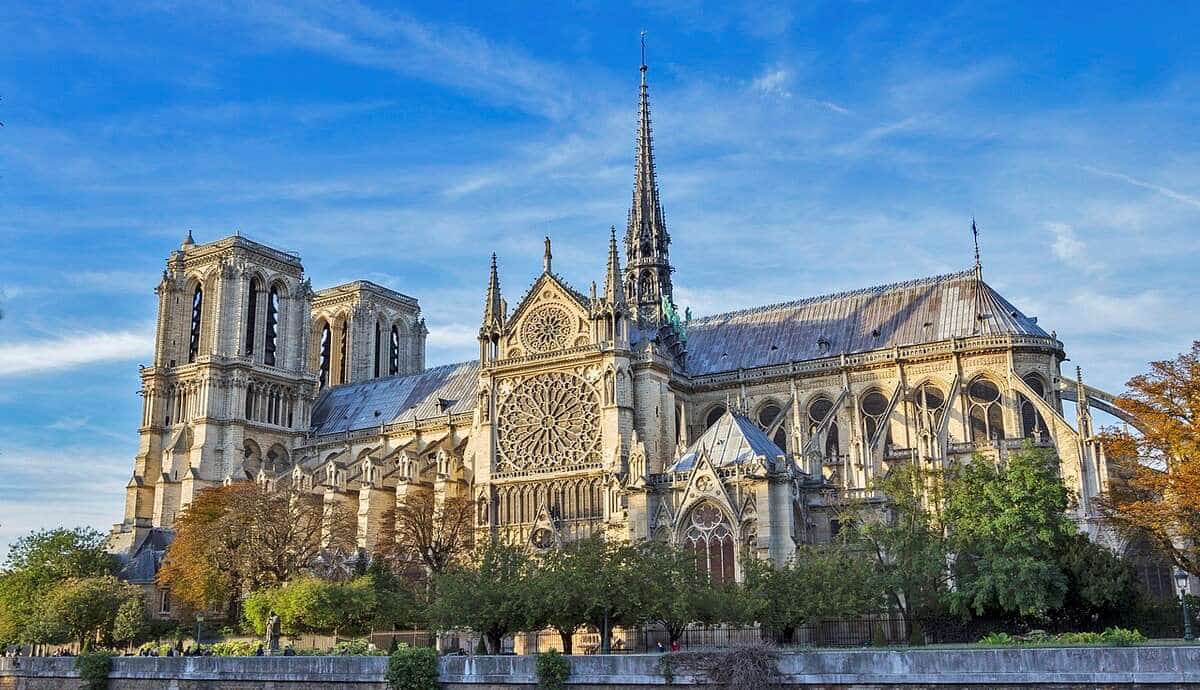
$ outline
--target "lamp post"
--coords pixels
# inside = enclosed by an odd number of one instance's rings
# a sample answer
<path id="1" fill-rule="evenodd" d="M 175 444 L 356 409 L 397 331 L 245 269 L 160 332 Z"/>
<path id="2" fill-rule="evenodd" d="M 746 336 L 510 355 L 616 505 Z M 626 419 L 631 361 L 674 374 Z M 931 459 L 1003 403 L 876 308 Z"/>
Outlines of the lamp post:
<path id="1" fill-rule="evenodd" d="M 196 618 L 196 630 L 195 643 L 197 648 L 199 648 L 201 641 L 201 625 L 203 621 L 203 615 L 197 613 Z"/>
<path id="2" fill-rule="evenodd" d="M 1188 588 L 1189 574 L 1182 569 L 1177 568 L 1175 572 L 1175 579 L 1177 590 L 1181 601 L 1184 623 L 1184 633 L 1183 640 L 1190 641 L 1194 640 L 1191 617 L 1189 610 L 1186 597 Z"/>

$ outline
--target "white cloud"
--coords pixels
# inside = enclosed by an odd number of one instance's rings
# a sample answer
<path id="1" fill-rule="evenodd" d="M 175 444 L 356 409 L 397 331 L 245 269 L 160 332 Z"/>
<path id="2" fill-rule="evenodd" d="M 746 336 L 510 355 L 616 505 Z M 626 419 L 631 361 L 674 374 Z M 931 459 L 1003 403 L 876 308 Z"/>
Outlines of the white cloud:
<path id="1" fill-rule="evenodd" d="M 68 369 L 88 364 L 115 361 L 125 361 L 153 356 L 153 334 L 147 330 L 99 331 L 43 340 L 0 344 L 0 377 L 25 375 L 48 371 Z"/>
<path id="2" fill-rule="evenodd" d="M 1094 174 L 1122 181 L 1134 186 L 1148 190 L 1177 201 L 1200 209 L 1200 197 L 1183 193 L 1176 190 L 1133 177 L 1122 173 L 1104 170 L 1088 166 L 1082 166 L 1083 169 Z"/>
<path id="3" fill-rule="evenodd" d="M 1090 253 L 1086 244 L 1078 238 L 1072 226 L 1059 222 L 1046 222 L 1045 226 L 1050 232 L 1054 238 L 1051 244 L 1051 249 L 1055 256 L 1067 264 L 1081 268 L 1087 272 L 1097 272 L 1103 268 L 1102 263 L 1095 260 Z"/>
<path id="4" fill-rule="evenodd" d="M 751 84 L 752 89 L 764 95 L 786 98 L 792 96 L 788 86 L 791 80 L 791 73 L 785 68 L 780 66 L 769 69 L 754 79 Z"/>

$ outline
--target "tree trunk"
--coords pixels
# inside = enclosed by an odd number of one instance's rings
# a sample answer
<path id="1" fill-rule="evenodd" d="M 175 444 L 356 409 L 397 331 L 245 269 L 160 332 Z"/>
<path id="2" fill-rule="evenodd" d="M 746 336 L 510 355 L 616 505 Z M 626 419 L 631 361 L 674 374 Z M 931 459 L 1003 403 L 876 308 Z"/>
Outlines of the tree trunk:
<path id="1" fill-rule="evenodd" d="M 603 624 L 601 628 L 601 654 L 609 654 L 611 650 L 611 629 L 608 612 L 606 611 L 604 615 Z"/>
<path id="2" fill-rule="evenodd" d="M 496 632 L 489 632 L 486 636 L 489 654 L 498 655 L 502 653 L 502 646 L 503 634 Z"/>
<path id="3" fill-rule="evenodd" d="M 564 655 L 568 655 L 572 654 L 573 632 L 565 632 L 560 630 L 559 633 Z"/>

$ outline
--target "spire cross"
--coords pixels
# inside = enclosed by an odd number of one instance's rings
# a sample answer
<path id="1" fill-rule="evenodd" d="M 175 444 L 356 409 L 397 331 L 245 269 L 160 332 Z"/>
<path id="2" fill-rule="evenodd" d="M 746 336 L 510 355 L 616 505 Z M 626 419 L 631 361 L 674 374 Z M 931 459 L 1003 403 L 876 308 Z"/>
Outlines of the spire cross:
<path id="1" fill-rule="evenodd" d="M 647 33 L 644 29 L 640 33 L 641 61 L 640 70 L 642 74 L 642 83 L 645 84 L 646 74 L 648 68 L 646 62 L 646 42 L 645 40 Z"/>

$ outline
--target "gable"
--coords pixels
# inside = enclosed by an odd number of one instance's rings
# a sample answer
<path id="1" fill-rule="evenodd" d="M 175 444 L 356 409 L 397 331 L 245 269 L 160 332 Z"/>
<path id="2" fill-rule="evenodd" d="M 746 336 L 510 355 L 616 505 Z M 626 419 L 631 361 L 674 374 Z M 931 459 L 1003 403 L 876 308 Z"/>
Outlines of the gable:
<path id="1" fill-rule="evenodd" d="M 592 340 L 587 300 L 555 275 L 545 272 L 532 286 L 508 322 L 502 343 L 503 347 L 502 356 L 506 358 L 564 350 L 588 343 Z"/>

